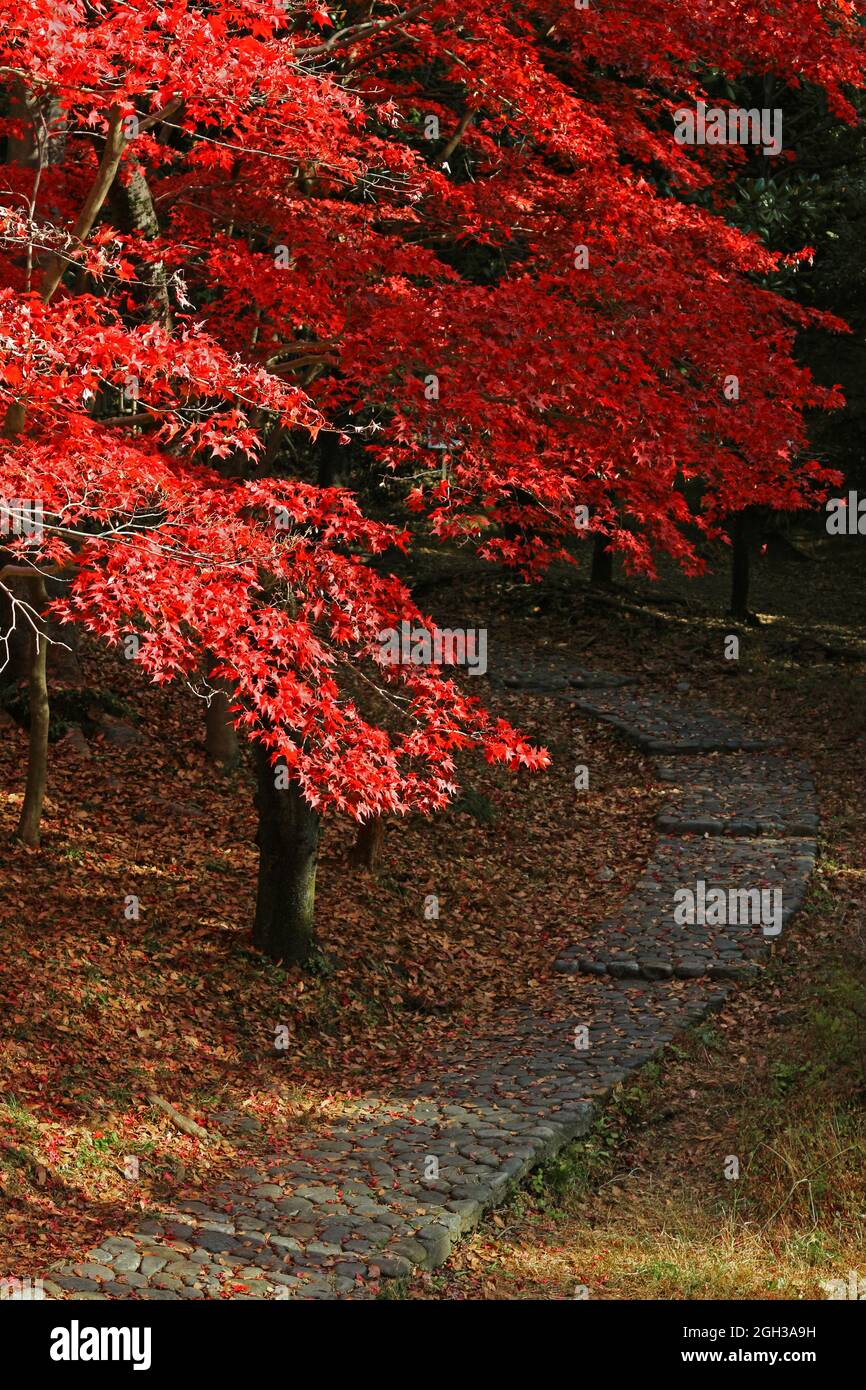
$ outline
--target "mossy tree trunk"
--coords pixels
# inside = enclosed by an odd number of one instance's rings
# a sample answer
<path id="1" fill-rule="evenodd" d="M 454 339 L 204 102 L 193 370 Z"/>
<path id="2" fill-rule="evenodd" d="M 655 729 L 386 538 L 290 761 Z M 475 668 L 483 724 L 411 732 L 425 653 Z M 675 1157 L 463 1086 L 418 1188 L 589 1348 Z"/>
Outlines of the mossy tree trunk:
<path id="1" fill-rule="evenodd" d="M 209 760 L 228 770 L 237 766 L 240 759 L 240 749 L 237 731 L 229 712 L 231 690 L 226 683 L 212 676 L 211 672 L 215 663 L 209 658 L 206 664 L 208 684 L 212 690 L 205 712 L 205 751 Z"/>
<path id="2" fill-rule="evenodd" d="M 377 871 L 384 842 L 384 816 L 373 816 L 359 825 L 355 842 L 350 852 L 350 860 L 356 866 L 374 873 Z"/>
<path id="3" fill-rule="evenodd" d="M 271 764 L 267 751 L 257 742 L 254 747 L 257 778 L 256 806 L 259 818 L 257 840 L 259 855 L 258 887 L 253 935 L 254 944 L 273 960 L 288 964 L 304 963 L 308 958 L 314 945 L 314 915 L 316 874 L 321 818 L 304 798 L 296 782 L 287 778 L 285 766 Z"/>

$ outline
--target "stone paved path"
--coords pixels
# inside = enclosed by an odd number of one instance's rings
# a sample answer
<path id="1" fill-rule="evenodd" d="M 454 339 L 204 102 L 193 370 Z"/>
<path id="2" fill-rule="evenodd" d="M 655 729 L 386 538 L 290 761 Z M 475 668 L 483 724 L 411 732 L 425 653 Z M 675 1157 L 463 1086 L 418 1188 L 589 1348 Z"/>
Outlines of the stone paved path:
<path id="1" fill-rule="evenodd" d="M 766 834 L 771 836 L 814 835 L 819 819 L 814 806 L 814 780 L 805 764 L 773 755 L 729 753 L 724 755 L 673 757 L 661 759 L 657 769 L 658 779 L 671 784 L 672 797 L 659 814 L 657 822 L 659 830 L 675 833 L 723 834 L 747 837 Z"/>
<path id="2" fill-rule="evenodd" d="M 505 674 L 503 683 L 543 691 L 616 725 L 639 746 L 662 755 L 658 773 L 672 791 L 659 816 L 660 838 L 646 871 L 615 917 L 591 929 L 592 952 L 577 944 L 559 956 L 556 1004 L 543 1015 L 517 1002 L 499 1020 L 495 1034 L 457 1042 L 449 1054 L 418 1060 L 423 1082 L 359 1100 L 352 1120 L 289 1137 L 282 1151 L 207 1192 L 154 1212 L 74 1262 L 56 1266 L 45 1280 L 46 1295 L 53 1298 L 196 1299 L 224 1296 L 257 1298 L 369 1296 L 369 1284 L 445 1261 L 454 1241 L 535 1166 L 590 1129 L 608 1091 L 680 1032 L 722 1003 L 732 980 L 756 973 L 770 944 L 760 925 L 678 925 L 673 916 L 674 894 L 701 881 L 728 890 L 780 889 L 782 931 L 801 902 L 815 857 L 815 789 L 807 767 L 763 751 L 772 742 L 726 718 L 629 689 L 622 677 L 573 669 Z"/>

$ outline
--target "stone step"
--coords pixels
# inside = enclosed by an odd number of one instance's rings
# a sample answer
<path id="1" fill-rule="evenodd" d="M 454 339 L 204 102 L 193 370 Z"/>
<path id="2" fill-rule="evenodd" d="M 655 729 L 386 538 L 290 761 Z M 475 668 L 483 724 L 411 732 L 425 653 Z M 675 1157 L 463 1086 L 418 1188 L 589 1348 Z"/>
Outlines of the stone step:
<path id="1" fill-rule="evenodd" d="M 707 753 L 719 751 L 757 750 L 779 746 L 779 740 L 755 732 L 739 721 L 697 706 L 687 708 L 647 694 L 616 690 L 603 690 L 577 700 L 578 707 L 620 730 L 643 750 L 658 753 Z"/>
<path id="2" fill-rule="evenodd" d="M 688 756 L 662 759 L 656 768 L 659 779 L 670 785 L 672 796 L 657 813 L 658 829 L 677 834 L 800 836 L 814 834 L 819 824 L 813 776 L 806 765 L 774 754 L 732 753 L 708 756 Z"/>

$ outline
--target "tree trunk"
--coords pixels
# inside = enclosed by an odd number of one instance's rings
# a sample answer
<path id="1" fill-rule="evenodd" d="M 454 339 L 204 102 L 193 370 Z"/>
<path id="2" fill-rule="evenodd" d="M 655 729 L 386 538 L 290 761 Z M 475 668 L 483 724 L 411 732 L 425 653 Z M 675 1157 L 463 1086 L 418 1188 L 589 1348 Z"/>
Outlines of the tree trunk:
<path id="1" fill-rule="evenodd" d="M 341 460 L 339 437 L 337 433 L 326 431 L 318 437 L 316 450 L 317 468 L 317 486 L 324 488 L 334 487 L 336 481 L 338 466 Z"/>
<path id="2" fill-rule="evenodd" d="M 51 689 L 56 690 L 58 686 L 68 689 L 82 689 L 86 683 L 80 660 L 80 629 L 74 624 L 63 624 L 51 618 L 46 618 L 44 627 L 49 639 L 47 660 Z M 64 578 L 46 577 L 45 585 L 48 602 L 65 595 L 68 590 L 70 571 L 66 571 Z"/>
<path id="3" fill-rule="evenodd" d="M 209 675 L 214 662 L 208 661 L 208 682 L 214 690 L 206 707 L 205 720 L 205 750 L 209 760 L 229 769 L 237 765 L 240 758 L 240 752 L 237 731 L 229 713 L 229 702 L 231 693 L 227 684 Z"/>
<path id="4" fill-rule="evenodd" d="M 290 781 L 285 789 L 276 786 L 276 775 L 286 768 L 271 765 L 267 751 L 260 743 L 254 743 L 258 787 L 256 804 L 259 815 L 257 842 L 260 851 L 257 898 L 253 936 L 254 944 L 273 960 L 286 963 L 302 963 L 309 957 L 314 941 L 314 905 L 320 817 L 304 798 L 296 782 Z"/>
<path id="5" fill-rule="evenodd" d="M 738 619 L 746 620 L 750 617 L 748 605 L 750 582 L 750 553 L 752 537 L 752 516 L 745 510 L 735 514 L 730 527 L 732 542 L 732 586 L 731 590 L 730 615 Z"/>
<path id="6" fill-rule="evenodd" d="M 374 816 L 359 824 L 355 842 L 350 852 L 350 861 L 358 867 L 368 870 L 373 873 L 377 871 L 384 840 L 384 816 Z"/>
<path id="7" fill-rule="evenodd" d="M 613 554 L 607 537 L 600 532 L 595 535 L 592 555 L 590 581 L 591 587 L 611 587 L 613 583 Z"/>
<path id="8" fill-rule="evenodd" d="M 31 630 L 29 636 L 29 714 L 30 722 L 28 764 L 24 799 L 16 835 L 27 846 L 37 848 L 40 843 L 40 827 L 47 777 L 49 719 L 50 715 L 47 680 L 47 659 L 48 641 L 39 627 Z M 45 583 L 40 576 L 27 581 L 28 598 L 32 608 L 41 614 L 46 601 Z"/>
<path id="9" fill-rule="evenodd" d="M 133 228 L 150 240 L 160 235 L 160 225 L 149 186 L 140 169 L 134 169 L 125 190 Z M 151 262 L 148 274 L 149 286 L 149 314 L 152 320 L 170 330 L 172 326 L 171 306 L 167 271 L 164 261 Z"/>
<path id="10" fill-rule="evenodd" d="M 44 624 L 49 638 L 48 666 L 52 689 L 56 690 L 58 686 L 68 689 L 82 689 L 85 684 L 85 680 L 80 661 L 80 633 L 78 628 L 71 624 L 63 624 L 50 620 Z M 53 597 L 49 591 L 49 598 Z"/>
<path id="11" fill-rule="evenodd" d="M 236 730 L 228 711 L 229 697 L 225 690 L 217 688 L 206 708 L 205 750 L 210 761 L 222 765 L 226 770 L 236 766 L 239 760 L 239 745 Z"/>

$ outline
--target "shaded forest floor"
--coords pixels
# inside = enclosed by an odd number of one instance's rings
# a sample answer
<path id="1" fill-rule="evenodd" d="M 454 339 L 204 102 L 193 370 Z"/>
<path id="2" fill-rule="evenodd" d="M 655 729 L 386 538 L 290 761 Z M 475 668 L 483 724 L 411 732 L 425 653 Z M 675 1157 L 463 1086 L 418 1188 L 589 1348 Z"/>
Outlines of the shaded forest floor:
<path id="1" fill-rule="evenodd" d="M 205 761 L 203 708 L 190 691 L 146 688 L 130 664 L 85 643 L 82 656 L 86 694 L 55 694 L 56 730 L 42 848 L 34 854 L 12 841 L 23 786 L 24 730 L 5 716 L 0 759 L 0 1270 L 39 1276 L 53 1259 L 83 1251 L 145 1209 L 180 1192 L 198 1194 L 266 1152 L 291 1153 L 296 1133 L 338 1123 L 359 1093 L 379 1094 L 424 1075 L 439 1048 L 494 1031 L 503 1005 L 521 997 L 541 1007 L 557 981 L 551 968 L 559 949 L 619 904 L 650 851 L 656 794 L 647 762 L 565 706 L 497 692 L 495 706 L 552 748 L 557 771 L 547 778 L 466 763 L 462 800 L 430 822 L 418 817 L 389 823 L 379 877 L 360 872 L 347 862 L 354 834 L 347 822 L 327 821 L 318 877 L 317 924 L 323 954 L 312 971 L 284 970 L 265 961 L 250 945 L 257 857 L 250 769 L 225 777 Z M 153 1092 L 208 1130 L 208 1141 L 186 1136 L 148 1102 Z M 573 790 L 574 760 L 598 763 L 590 793 Z M 439 919 L 424 916 L 429 895 L 438 897 Z"/>
<path id="2" fill-rule="evenodd" d="M 227 778 L 204 760 L 202 711 L 191 692 L 145 689 L 129 664 L 86 645 L 82 656 L 88 698 L 55 702 L 71 731 L 54 744 L 43 850 L 36 856 L 10 841 L 20 801 L 25 732 L 0 714 L 0 1273 L 41 1274 L 53 1259 L 79 1251 L 168 1194 L 205 1185 L 260 1152 L 291 1148 L 293 1133 L 337 1120 L 354 1095 L 421 1074 L 439 1046 L 484 1035 L 504 1001 L 524 997 L 543 1006 L 557 951 L 617 907 L 648 857 L 659 795 L 649 762 L 565 703 L 469 684 L 554 754 L 554 768 L 532 778 L 467 764 L 462 802 L 434 820 L 389 824 L 381 876 L 374 880 L 349 866 L 347 827 L 328 824 L 319 876 L 318 927 L 324 954 L 315 972 L 286 971 L 262 962 L 249 945 L 256 866 L 251 778 L 245 767 Z M 419 602 L 443 621 L 489 628 L 488 669 L 554 656 L 640 675 L 689 699 L 767 718 L 817 770 L 823 820 L 820 863 L 807 907 L 758 986 L 733 993 L 725 1009 L 618 1097 L 590 1144 L 575 1147 L 462 1244 L 447 1268 L 393 1291 L 417 1298 L 572 1297 L 579 1284 L 594 1297 L 823 1297 L 819 1282 L 863 1267 L 863 1094 L 866 1083 L 866 873 L 862 824 L 866 607 L 861 546 L 839 539 L 765 557 L 756 568 L 753 598 L 761 626 L 735 628 L 724 618 L 726 574 L 690 582 L 665 573 L 656 587 L 632 581 L 609 597 L 589 596 L 581 574 L 557 572 L 529 588 L 459 556 L 430 555 L 421 568 Z M 146 1099 L 154 1091 L 207 1128 L 207 1142 L 182 1135 Z M 740 1183 L 724 1182 L 706 1139 L 721 1137 L 742 1163 Z M 573 791 L 575 763 L 592 766 L 590 793 Z M 740 661 L 724 661 L 724 636 L 740 632 Z M 424 901 L 439 897 L 439 921 L 424 919 Z M 275 1029 L 283 1027 L 289 1047 L 275 1050 Z M 133 1156 L 139 1176 L 123 1176 Z"/>

